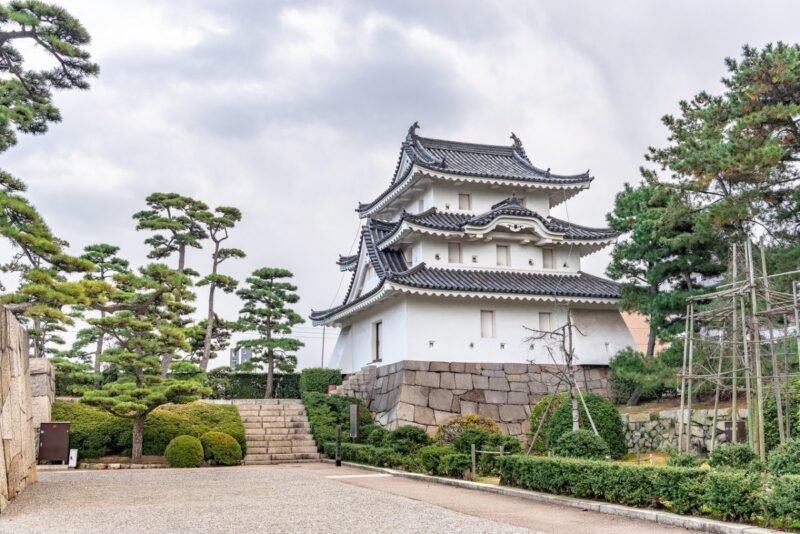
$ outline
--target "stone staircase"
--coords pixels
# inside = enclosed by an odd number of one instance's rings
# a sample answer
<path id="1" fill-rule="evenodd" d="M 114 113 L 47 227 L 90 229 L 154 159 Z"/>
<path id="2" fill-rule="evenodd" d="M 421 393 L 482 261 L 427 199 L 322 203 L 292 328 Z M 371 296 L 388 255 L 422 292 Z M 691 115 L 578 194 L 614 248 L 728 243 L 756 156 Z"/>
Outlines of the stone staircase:
<path id="1" fill-rule="evenodd" d="M 244 424 L 247 444 L 247 452 L 243 464 L 250 465 L 304 462 L 319 461 L 321 457 L 310 432 L 310 426 L 302 401 L 298 399 L 235 400 L 234 401 Z"/>

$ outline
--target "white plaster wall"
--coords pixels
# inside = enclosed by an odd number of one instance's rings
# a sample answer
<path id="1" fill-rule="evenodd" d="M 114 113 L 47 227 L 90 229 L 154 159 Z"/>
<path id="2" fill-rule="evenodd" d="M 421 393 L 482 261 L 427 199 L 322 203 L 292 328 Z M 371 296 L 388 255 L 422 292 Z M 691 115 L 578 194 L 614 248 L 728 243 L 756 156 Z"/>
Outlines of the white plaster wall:
<path id="1" fill-rule="evenodd" d="M 473 267 L 486 268 L 501 270 L 505 268 L 497 266 L 497 257 L 496 248 L 497 244 L 510 246 L 511 265 L 505 269 L 533 272 L 547 272 L 551 273 L 557 271 L 574 273 L 580 270 L 580 254 L 576 248 L 570 251 L 570 247 L 555 247 L 555 269 L 543 269 L 542 248 L 532 244 L 522 245 L 517 241 L 507 241 L 497 238 L 490 241 L 456 241 L 462 244 L 462 264 L 451 264 L 448 260 L 448 241 L 438 237 L 424 236 L 414 247 L 414 264 L 424 261 L 431 267 L 450 267 L 454 268 Z M 472 259 L 473 255 L 477 256 L 477 263 L 473 263 Z M 435 259 L 438 253 L 439 259 Z"/>
<path id="2" fill-rule="evenodd" d="M 587 335 L 583 336 L 576 336 L 574 342 L 576 348 L 577 364 L 607 364 L 609 359 L 620 350 L 630 347 L 635 347 L 635 342 L 622 317 L 617 309 L 611 310 L 573 310 L 573 319 L 577 327 Z"/>
<path id="3" fill-rule="evenodd" d="M 373 349 L 373 324 L 378 321 L 382 321 L 382 364 L 390 363 L 404 359 L 407 352 L 407 315 L 405 298 L 392 298 L 381 303 L 354 317 L 349 333 L 351 357 L 342 359 L 342 371 L 348 373 L 356 371 L 372 363 Z"/>
<path id="4" fill-rule="evenodd" d="M 458 193 L 467 193 L 472 195 L 472 206 L 471 213 L 480 214 L 491 210 L 491 206 L 498 203 L 515 194 L 519 197 L 525 198 L 527 207 L 545 216 L 549 216 L 549 200 L 546 192 L 539 190 L 529 190 L 522 188 L 515 188 L 503 187 L 495 189 L 489 189 L 484 185 L 463 184 L 458 186 L 447 182 L 434 182 L 429 189 L 433 194 L 433 204 L 441 211 L 461 212 L 458 208 Z"/>

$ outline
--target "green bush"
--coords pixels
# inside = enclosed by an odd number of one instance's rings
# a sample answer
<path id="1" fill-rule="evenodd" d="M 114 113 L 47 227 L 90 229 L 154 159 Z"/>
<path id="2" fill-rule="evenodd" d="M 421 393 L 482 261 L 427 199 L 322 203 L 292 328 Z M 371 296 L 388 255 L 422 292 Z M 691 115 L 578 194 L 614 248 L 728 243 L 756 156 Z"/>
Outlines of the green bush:
<path id="1" fill-rule="evenodd" d="M 168 464 L 172 467 L 184 468 L 185 467 L 198 467 L 202 465 L 204 456 L 203 448 L 200 440 L 193 436 L 183 435 L 176 437 L 169 442 L 164 453 Z"/>
<path id="2" fill-rule="evenodd" d="M 263 399 L 266 391 L 266 373 L 234 372 L 225 367 L 212 370 L 207 373 L 208 386 L 212 389 L 212 399 Z M 274 373 L 273 378 L 273 398 L 296 399 L 301 398 L 300 389 L 300 375 L 296 373 Z"/>
<path id="3" fill-rule="evenodd" d="M 539 427 L 540 422 L 546 411 L 547 413 L 544 422 L 533 446 L 532 450 L 536 452 L 545 452 L 547 449 L 547 427 L 554 411 L 562 404 L 570 399 L 569 394 L 565 392 L 547 395 L 541 398 L 531 409 L 530 419 L 531 425 L 531 440 Z"/>
<path id="4" fill-rule="evenodd" d="M 746 469 L 758 458 L 749 446 L 743 443 L 730 443 L 717 446 L 709 455 L 708 464 L 712 467 L 719 468 L 726 467 L 736 469 Z"/>
<path id="5" fill-rule="evenodd" d="M 417 455 L 425 472 L 434 475 L 440 475 L 444 473 L 441 470 L 441 461 L 444 456 L 455 454 L 456 450 L 451 446 L 428 446 L 417 451 Z"/>
<path id="6" fill-rule="evenodd" d="M 764 424 L 765 442 L 766 450 L 770 451 L 780 444 L 780 434 L 777 415 L 777 404 L 774 396 L 768 396 L 764 405 Z M 791 433 L 790 438 L 795 437 L 800 438 L 800 381 L 796 381 L 791 387 L 788 392 L 784 392 L 783 401 L 783 408 L 791 414 L 790 420 Z"/>
<path id="7" fill-rule="evenodd" d="M 607 444 L 612 458 L 622 458 L 627 452 L 625 437 L 622 421 L 618 410 L 610 401 L 594 394 L 586 393 L 583 397 L 596 426 L 599 434 Z M 547 431 L 547 443 L 548 449 L 553 449 L 561 435 L 572 430 L 572 410 L 571 403 L 567 402 L 558 407 L 553 414 L 549 423 Z M 583 405 L 579 401 L 580 427 L 586 429 L 592 428 Z"/>
<path id="8" fill-rule="evenodd" d="M 800 476 L 794 475 L 787 475 L 779 477 L 771 477 L 768 484 L 768 489 L 766 492 L 765 509 L 770 518 L 775 518 L 782 526 L 790 526 L 800 520 Z"/>
<path id="9" fill-rule="evenodd" d="M 706 476 L 703 502 L 710 514 L 725 520 L 740 520 L 749 521 L 762 510 L 761 501 L 763 480 L 759 473 L 748 472 L 726 468 L 711 470 Z"/>
<path id="10" fill-rule="evenodd" d="M 768 465 L 770 472 L 776 475 L 786 475 L 791 474 L 796 475 L 800 475 L 800 438 L 792 438 L 771 451 L 768 458 Z"/>
<path id="11" fill-rule="evenodd" d="M 341 371 L 337 369 L 319 368 L 309 368 L 301 370 L 299 386 L 301 394 L 308 392 L 328 393 L 328 385 L 338 385 L 342 384 L 342 375 Z"/>
<path id="12" fill-rule="evenodd" d="M 442 457 L 440 463 L 440 473 L 445 476 L 456 478 L 464 478 L 466 473 L 471 470 L 471 461 L 470 456 L 465 454 L 456 453 L 454 454 L 449 454 Z"/>
<path id="13" fill-rule="evenodd" d="M 391 435 L 391 432 L 381 427 L 377 427 L 370 432 L 364 441 L 368 444 L 377 447 L 381 447 L 389 445 L 389 439 Z"/>
<path id="14" fill-rule="evenodd" d="M 204 459 L 212 465 L 238 465 L 242 459 L 242 452 L 241 447 L 234 437 L 221 432 L 212 431 L 203 434 L 200 438 L 204 454 Z"/>
<path id="15" fill-rule="evenodd" d="M 360 429 L 363 435 L 369 436 L 375 431 L 370 412 L 360 399 L 345 396 L 324 394 L 316 392 L 308 392 L 303 395 L 303 400 L 311 427 L 311 431 L 318 448 L 322 450 L 324 443 L 335 442 L 336 438 L 336 424 L 342 424 L 342 440 L 348 439 L 350 404 L 360 404 Z"/>
<path id="16" fill-rule="evenodd" d="M 700 461 L 694 453 L 682 453 L 676 448 L 668 448 L 666 452 L 668 455 L 666 461 L 666 465 L 674 467 L 696 467 L 700 465 Z"/>
<path id="17" fill-rule="evenodd" d="M 180 435 L 190 435 L 198 437 L 209 431 L 219 431 L 233 436 L 239 444 L 244 455 L 246 451 L 246 440 L 243 424 L 235 406 L 198 402 L 179 405 L 165 405 L 153 411 L 145 420 L 143 451 L 145 455 L 163 455 L 166 447 L 173 438 Z M 81 458 L 96 458 L 108 455 L 130 455 L 132 432 L 132 420 L 114 416 L 100 409 L 77 402 L 56 401 L 52 407 L 52 420 L 70 421 L 70 448 L 77 448 Z"/>
<path id="18" fill-rule="evenodd" d="M 429 445 L 431 441 L 430 436 L 421 428 L 409 425 L 398 428 L 390 433 L 386 442 L 388 445 L 401 454 L 410 454 L 414 453 L 421 448 Z"/>
<path id="19" fill-rule="evenodd" d="M 462 432 L 468 429 L 478 429 L 493 433 L 500 433 L 500 428 L 493 419 L 475 414 L 469 414 L 461 416 L 455 416 L 439 427 L 435 437 L 436 441 L 446 444 L 451 442 L 457 436 Z"/>
<path id="20" fill-rule="evenodd" d="M 563 434 L 558 440 L 552 450 L 553 454 L 557 456 L 577 458 L 603 460 L 610 455 L 609 449 L 603 438 L 587 430 L 581 429 L 580 430 L 567 432 Z"/>
<path id="21" fill-rule="evenodd" d="M 653 400 L 662 396 L 665 392 L 676 389 L 676 368 L 672 364 L 677 363 L 670 360 L 668 352 L 676 349 L 669 349 L 657 357 L 647 358 L 640 352 L 628 348 L 620 351 L 612 357 L 609 363 L 610 374 L 609 381 L 613 401 L 618 404 L 627 403 L 637 386 L 639 391 L 639 401 Z"/>

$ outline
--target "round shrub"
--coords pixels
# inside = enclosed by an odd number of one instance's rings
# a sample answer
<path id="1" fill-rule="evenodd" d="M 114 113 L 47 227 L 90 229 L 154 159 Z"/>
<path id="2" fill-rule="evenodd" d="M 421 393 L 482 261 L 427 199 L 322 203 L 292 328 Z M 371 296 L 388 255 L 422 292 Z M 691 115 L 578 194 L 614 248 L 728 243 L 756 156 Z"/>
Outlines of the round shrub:
<path id="1" fill-rule="evenodd" d="M 726 467 L 737 469 L 746 469 L 753 461 L 757 460 L 757 456 L 748 445 L 741 443 L 731 443 L 718 446 L 709 454 L 708 463 L 710 466 L 715 468 Z"/>
<path id="2" fill-rule="evenodd" d="M 466 473 L 470 471 L 471 467 L 471 460 L 469 455 L 457 453 L 443 456 L 440 463 L 440 474 L 450 477 L 459 478 L 464 478 Z"/>
<path id="3" fill-rule="evenodd" d="M 586 459 L 592 459 L 597 460 L 604 459 L 611 454 L 604 439 L 590 431 L 583 429 L 562 434 L 551 451 L 557 456 Z"/>
<path id="4" fill-rule="evenodd" d="M 425 471 L 433 475 L 441 475 L 441 461 L 444 456 L 455 454 L 456 450 L 451 446 L 429 446 L 421 448 L 417 452 L 417 456 L 419 457 L 421 464 Z"/>
<path id="5" fill-rule="evenodd" d="M 443 443 L 449 443 L 462 432 L 468 429 L 478 429 L 493 433 L 499 433 L 500 429 L 493 419 L 475 414 L 468 414 L 466 415 L 453 417 L 445 424 L 440 426 L 435 437 L 436 441 Z"/>
<path id="6" fill-rule="evenodd" d="M 773 474 L 780 475 L 791 474 L 800 475 L 800 438 L 793 438 L 780 445 L 771 451 L 768 458 L 768 468 Z"/>
<path id="7" fill-rule="evenodd" d="M 427 433 L 421 428 L 409 425 L 401 427 L 391 432 L 386 441 L 387 445 L 391 447 L 401 454 L 410 454 L 415 452 L 421 448 L 430 444 L 431 440 Z"/>
<path id="8" fill-rule="evenodd" d="M 171 467 L 198 467 L 202 465 L 204 456 L 203 449 L 201 442 L 198 438 L 186 435 L 176 437 L 170 441 L 165 450 L 165 456 L 168 463 Z"/>
<path id="9" fill-rule="evenodd" d="M 550 394 L 543 397 L 534 405 L 531 408 L 530 420 L 531 424 L 531 440 L 539 427 L 542 417 L 546 417 L 532 450 L 536 452 L 542 452 L 546 451 L 547 428 L 551 417 L 554 412 L 560 405 L 569 400 L 569 395 L 565 392 L 554 394 Z"/>
<path id="10" fill-rule="evenodd" d="M 205 459 L 212 465 L 236 465 L 240 463 L 242 459 L 242 451 L 240 446 L 236 439 L 229 435 L 221 432 L 212 431 L 204 434 L 200 437 Z"/>
<path id="11" fill-rule="evenodd" d="M 599 433 L 608 446 L 612 458 L 622 458 L 627 452 L 625 437 L 622 421 L 618 410 L 610 401 L 594 394 L 586 393 L 583 397 Z M 548 449 L 552 450 L 562 435 L 572 430 L 572 407 L 570 402 L 565 402 L 556 409 L 551 418 L 547 430 L 547 443 Z M 579 399 L 579 412 L 580 428 L 590 429 L 591 425 L 585 409 Z"/>
<path id="12" fill-rule="evenodd" d="M 369 434 L 366 439 L 366 443 L 373 446 L 378 447 L 383 447 L 389 444 L 389 439 L 391 435 L 391 432 L 381 427 L 375 427 Z"/>

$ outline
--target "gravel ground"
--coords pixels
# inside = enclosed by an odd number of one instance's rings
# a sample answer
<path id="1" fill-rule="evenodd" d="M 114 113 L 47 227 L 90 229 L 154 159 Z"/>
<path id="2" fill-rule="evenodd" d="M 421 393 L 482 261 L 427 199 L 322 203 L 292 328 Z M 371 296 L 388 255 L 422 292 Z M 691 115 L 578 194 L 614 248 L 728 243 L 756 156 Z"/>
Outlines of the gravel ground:
<path id="1" fill-rule="evenodd" d="M 0 533 L 122 533 L 152 534 L 166 532 L 221 533 L 265 532 L 296 533 L 360 532 L 407 533 L 456 532 L 510 533 L 531 531 L 463 514 L 430 504 L 395 495 L 342 483 L 297 466 L 293 467 L 245 467 L 223 468 L 48 472 L 39 473 L 39 483 L 27 489 L 0 517 Z"/>

